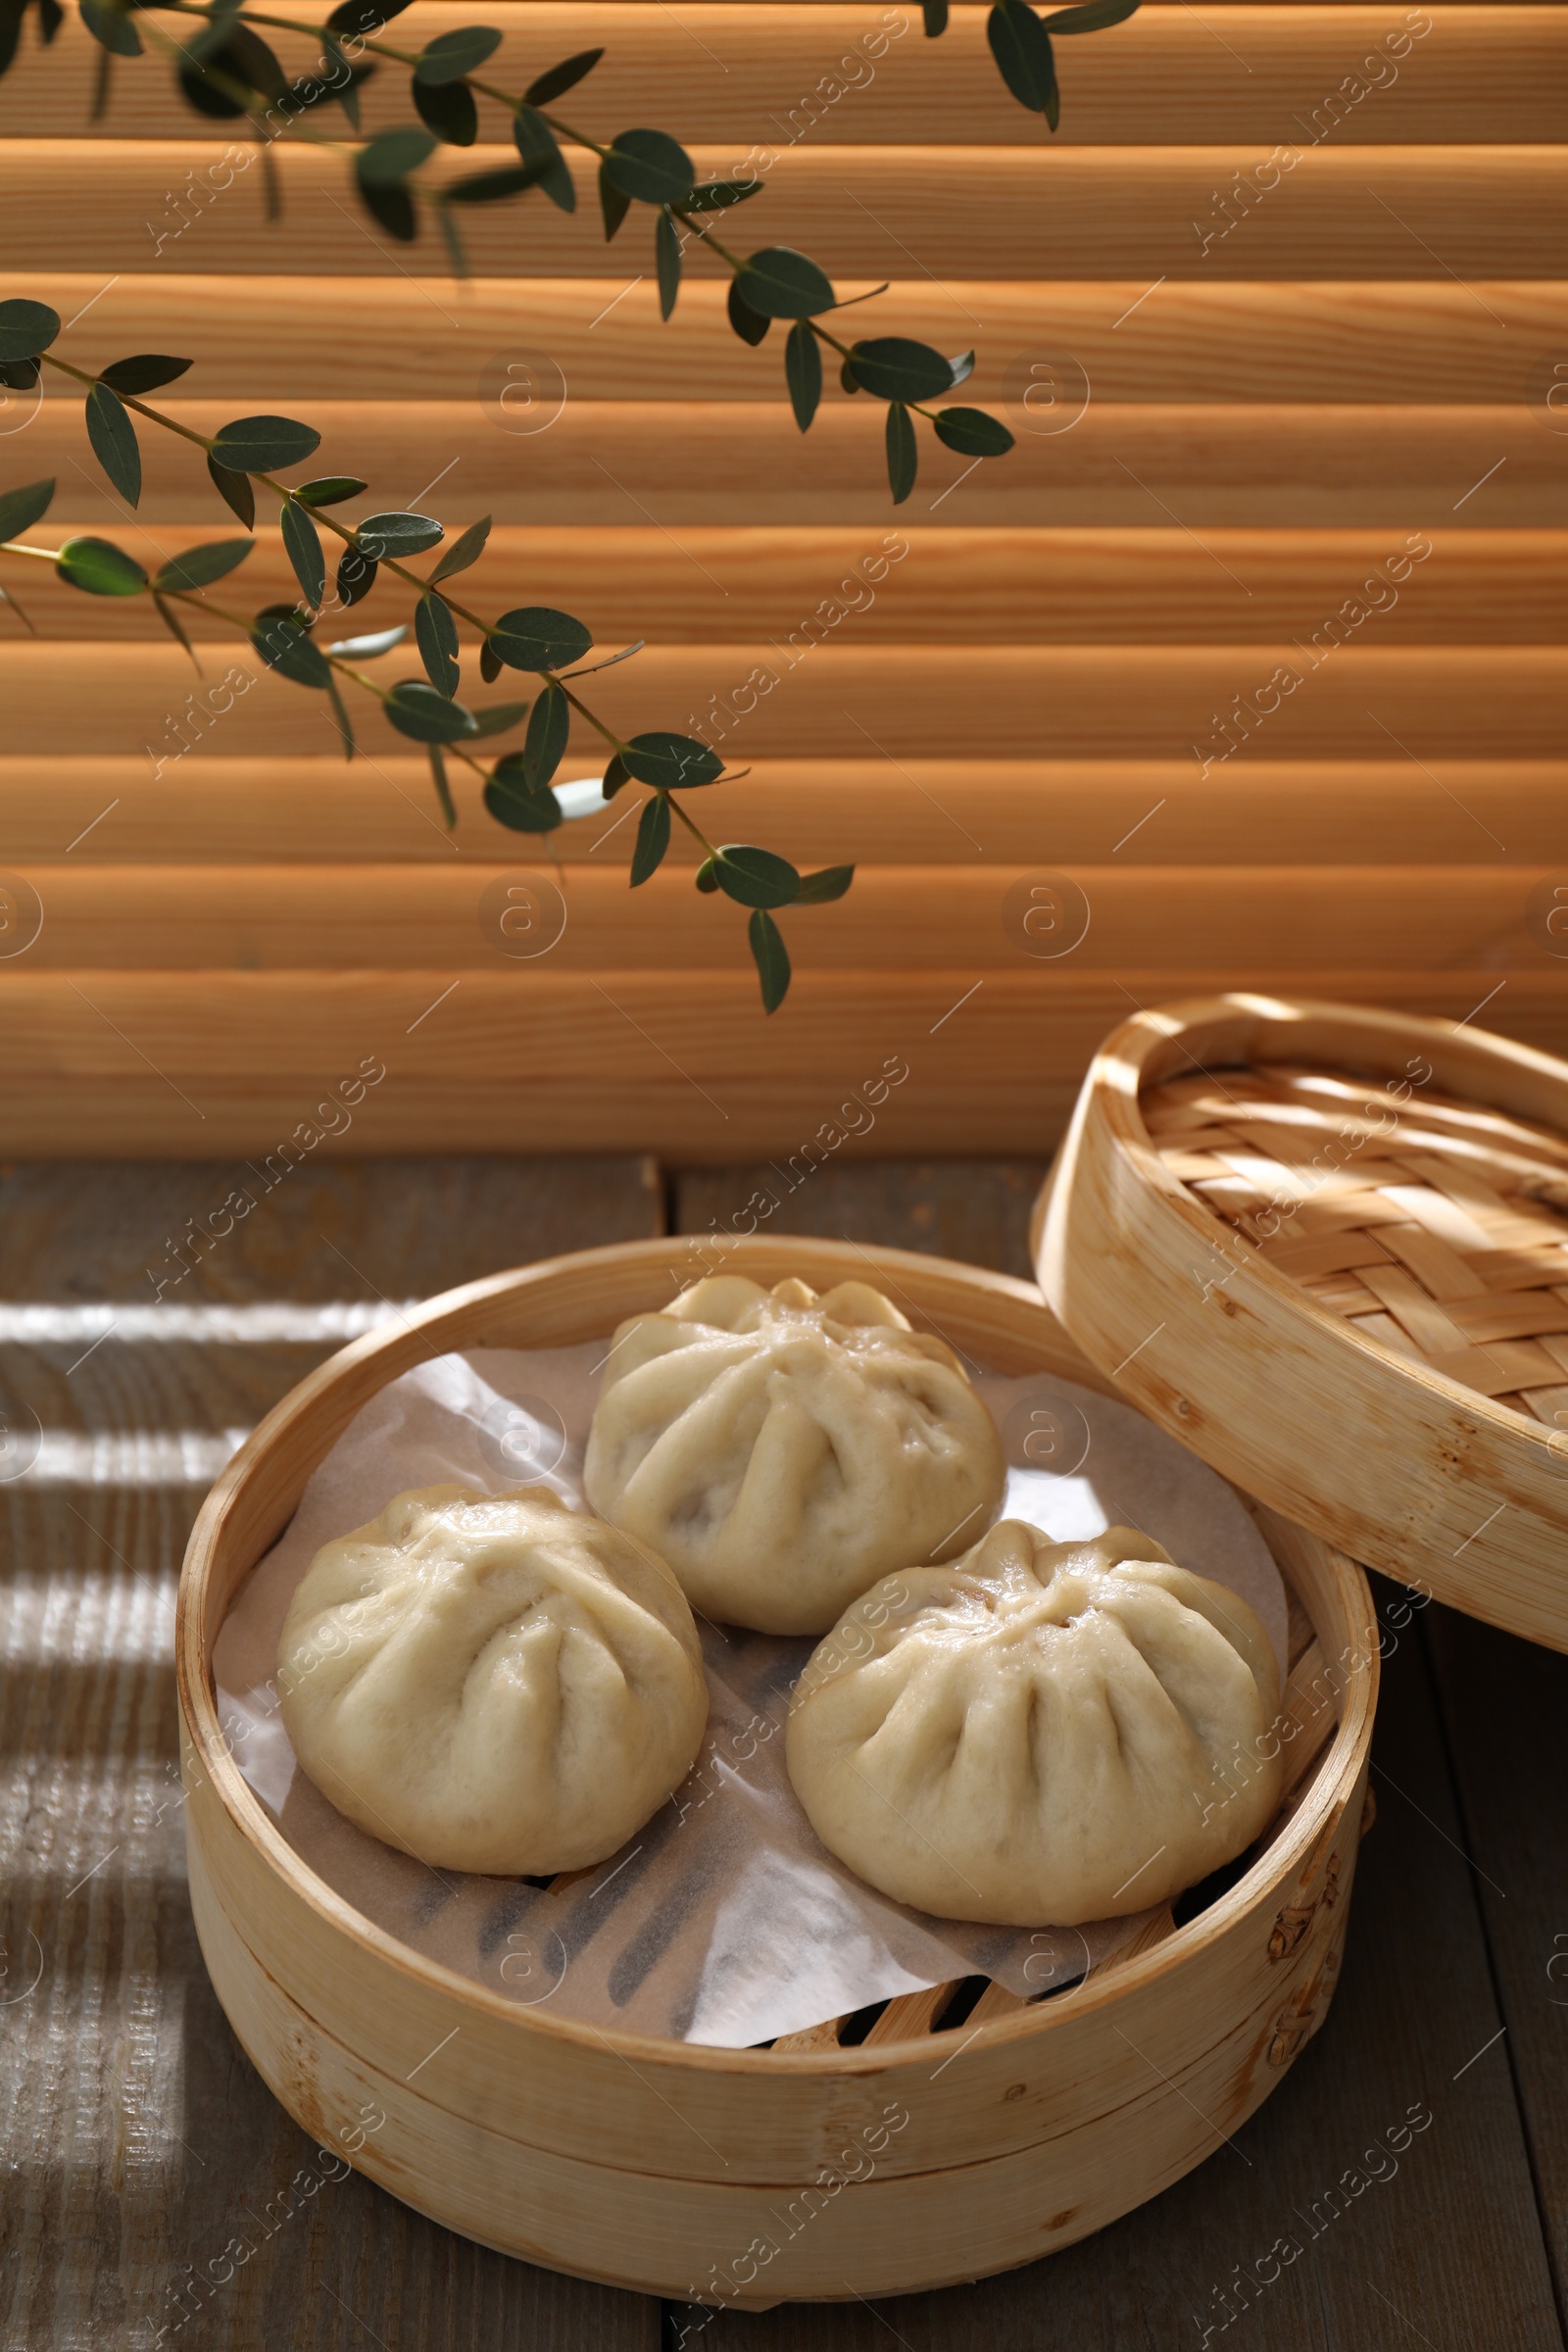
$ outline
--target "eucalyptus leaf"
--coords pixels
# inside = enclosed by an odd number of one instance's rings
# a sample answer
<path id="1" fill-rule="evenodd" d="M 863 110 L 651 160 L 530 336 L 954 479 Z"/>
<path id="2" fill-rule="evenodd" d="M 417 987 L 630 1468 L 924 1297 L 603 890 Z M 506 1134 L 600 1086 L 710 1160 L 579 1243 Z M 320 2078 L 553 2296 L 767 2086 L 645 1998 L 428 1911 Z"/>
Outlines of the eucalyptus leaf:
<path id="1" fill-rule="evenodd" d="M 660 790 L 689 789 L 713 783 L 723 772 L 723 759 L 696 738 L 662 730 L 641 733 L 630 740 L 620 757 L 629 777 Z"/>
<path id="2" fill-rule="evenodd" d="M 771 1014 L 783 1002 L 790 984 L 791 965 L 784 940 L 770 913 L 759 908 L 752 913 L 748 925 L 748 942 L 759 975 L 764 1012 Z"/>
<path id="3" fill-rule="evenodd" d="M 543 834 L 554 830 L 564 821 L 560 805 L 552 791 L 529 783 L 520 756 L 514 754 L 499 761 L 482 794 L 484 805 L 490 815 L 503 825 L 519 832 Z"/>
<path id="4" fill-rule="evenodd" d="M 1066 34 L 1078 34 L 1105 28 L 1124 21 L 1137 11 L 1142 0 L 1081 0 L 1081 4 L 1060 9 L 1044 20 L 1045 27 L 1050 31 Z"/>
<path id="5" fill-rule="evenodd" d="M 842 390 L 852 396 L 859 393 L 861 389 L 849 359 L 845 359 L 840 365 L 839 379 Z"/>
<path id="6" fill-rule="evenodd" d="M 751 907 L 767 908 L 791 904 L 798 898 L 801 886 L 800 873 L 790 862 L 771 852 L 750 845 L 725 845 L 716 852 L 715 872 L 719 888 L 735 901 Z"/>
<path id="7" fill-rule="evenodd" d="M 518 107 L 514 119 L 514 139 L 532 179 L 558 208 L 568 214 L 576 209 L 576 186 L 556 137 L 539 112 L 524 103 Z"/>
<path id="8" fill-rule="evenodd" d="M 834 308 L 836 299 L 831 282 L 812 261 L 791 248 L 776 246 L 761 249 L 750 256 L 734 282 L 741 298 L 750 310 L 761 318 L 802 318 Z"/>
<path id="9" fill-rule="evenodd" d="M 457 812 L 449 785 L 443 753 L 436 743 L 427 743 L 427 757 L 444 823 L 448 831 L 456 830 Z"/>
<path id="10" fill-rule="evenodd" d="M 710 856 L 703 860 L 696 872 L 695 881 L 697 890 L 706 895 L 717 893 L 719 887 L 716 872 L 714 859 Z"/>
<path id="11" fill-rule="evenodd" d="M 1002 457 L 1014 446 L 1014 437 L 1008 428 L 983 411 L 965 406 L 941 410 L 933 421 L 937 437 L 943 444 L 960 454 L 978 458 Z"/>
<path id="12" fill-rule="evenodd" d="M 40 382 L 41 365 L 38 357 L 30 357 L 14 361 L 0 360 L 0 386 L 17 390 L 30 390 Z"/>
<path id="13" fill-rule="evenodd" d="M 20 296 L 0 302 L 0 361 L 15 361 L 34 358 L 50 347 L 61 331 L 61 318 L 50 306 Z"/>
<path id="14" fill-rule="evenodd" d="M 799 320 L 790 327 L 785 349 L 785 368 L 787 386 L 796 422 L 802 433 L 808 430 L 814 416 L 821 397 L 823 374 L 820 344 L 807 321 Z"/>
<path id="15" fill-rule="evenodd" d="M 255 501 L 253 486 L 244 472 L 224 466 L 209 454 L 207 464 L 210 476 L 225 503 L 247 529 L 254 528 Z"/>
<path id="16" fill-rule="evenodd" d="M 609 803 L 630 779 L 628 770 L 620 754 L 612 755 L 605 769 L 601 787 L 604 800 Z"/>
<path id="17" fill-rule="evenodd" d="M 551 682 L 538 697 L 530 716 L 522 753 L 523 771 L 530 788 L 540 792 L 551 783 L 567 747 L 571 710 L 565 695 L 559 686 Z"/>
<path id="18" fill-rule="evenodd" d="M 418 223 L 414 198 L 404 185 L 361 184 L 359 190 L 362 202 L 374 220 L 397 241 L 412 243 L 416 240 Z"/>
<path id="19" fill-rule="evenodd" d="M 421 83 L 416 74 L 412 85 L 414 102 L 422 122 L 443 143 L 466 148 L 475 144 L 478 133 L 478 115 L 474 95 L 463 81 L 454 81 L 432 84 Z"/>
<path id="20" fill-rule="evenodd" d="M 183 375 L 194 363 L 188 360 L 154 354 L 145 354 L 130 357 L 113 364 L 99 371 L 101 381 L 118 394 L 137 397 L 158 389 Z"/>
<path id="21" fill-rule="evenodd" d="M 364 661 L 377 658 L 392 650 L 405 641 L 408 635 L 408 624 L 401 624 L 387 629 L 329 643 L 325 651 L 351 660 Z"/>
<path id="22" fill-rule="evenodd" d="M 447 184 L 443 192 L 447 203 L 465 205 L 498 201 L 526 191 L 537 183 L 536 173 L 521 164 L 470 175 Z"/>
<path id="23" fill-rule="evenodd" d="M 443 600 L 428 590 L 421 597 L 416 611 L 415 628 L 417 647 L 430 684 L 449 701 L 456 694 L 461 678 L 458 656 L 459 642 L 455 619 Z"/>
<path id="24" fill-rule="evenodd" d="M 772 322 L 771 318 L 753 310 L 741 294 L 739 276 L 731 281 L 726 306 L 729 322 L 734 332 L 744 341 L 755 348 L 766 337 Z"/>
<path id="25" fill-rule="evenodd" d="M 142 43 L 124 9 L 107 0 L 79 0 L 81 20 L 94 38 L 108 53 L 126 57 L 142 55 Z"/>
<path id="26" fill-rule="evenodd" d="M 359 548 L 373 560 L 404 560 L 439 544 L 445 535 L 444 527 L 433 518 L 407 512 L 389 511 L 364 519 L 356 526 L 355 535 Z"/>
<path id="27" fill-rule="evenodd" d="M 346 760 L 351 762 L 356 755 L 357 745 L 351 717 L 341 695 L 335 677 L 330 676 L 326 690 L 333 718 L 343 742 Z"/>
<path id="28" fill-rule="evenodd" d="M 181 97 L 197 112 L 211 121 L 239 120 L 248 113 L 244 97 L 235 93 L 247 87 L 235 60 L 227 56 L 221 47 L 213 48 L 198 56 L 194 43 L 176 70 L 176 78 Z"/>
<path id="29" fill-rule="evenodd" d="M 311 427 L 291 418 L 268 415 L 242 417 L 221 426 L 215 438 L 212 456 L 218 466 L 236 472 L 255 474 L 281 471 L 307 461 L 320 445 L 320 435 Z"/>
<path id="30" fill-rule="evenodd" d="M 675 308 L 681 278 L 682 257 L 679 236 L 672 217 L 667 207 L 662 209 L 657 220 L 655 244 L 657 277 L 662 319 L 668 321 Z"/>
<path id="31" fill-rule="evenodd" d="M 671 819 L 667 795 L 657 791 L 643 808 L 635 840 L 630 870 L 630 886 L 635 889 L 650 878 L 662 861 L 668 848 L 671 834 Z"/>
<path id="32" fill-rule="evenodd" d="M 525 103 L 535 108 L 545 107 L 573 87 L 591 72 L 605 54 L 602 47 L 576 53 L 534 79 L 523 93 Z"/>
<path id="33" fill-rule="evenodd" d="M 475 722 L 474 732 L 478 737 L 489 738 L 508 732 L 521 721 L 528 711 L 529 705 L 526 701 L 493 706 L 470 712 Z"/>
<path id="34" fill-rule="evenodd" d="M 285 501 L 281 508 L 279 521 L 283 545 L 306 603 L 313 608 L 320 608 L 325 596 L 325 561 L 318 531 L 308 513 L 292 501 Z"/>
<path id="35" fill-rule="evenodd" d="M 405 680 L 394 686 L 382 708 L 393 726 L 407 737 L 425 744 L 452 744 L 477 732 L 472 714 L 461 705 L 444 696 L 424 680 Z"/>
<path id="36" fill-rule="evenodd" d="M 764 182 L 759 177 L 748 181 L 720 180 L 699 183 L 686 200 L 681 209 L 688 212 L 704 212 L 730 209 L 762 192 Z"/>
<path id="37" fill-rule="evenodd" d="M 885 435 L 886 462 L 894 505 L 905 503 L 912 490 L 917 474 L 918 454 L 914 426 L 906 407 L 895 400 L 888 408 Z"/>
<path id="38" fill-rule="evenodd" d="M 501 44 L 503 34 L 493 27 L 476 25 L 457 28 L 440 33 L 427 43 L 414 70 L 415 83 L 427 86 L 438 86 L 458 82 L 483 65 Z"/>
<path id="39" fill-rule="evenodd" d="M 603 166 L 612 184 L 631 199 L 652 205 L 684 204 L 693 191 L 696 171 L 686 150 L 668 134 L 652 128 L 635 128 L 616 135 Z"/>
<path id="40" fill-rule="evenodd" d="M 165 562 L 153 576 L 152 585 L 155 591 L 195 591 L 232 573 L 253 552 L 255 542 L 249 538 L 202 544 Z"/>
<path id="41" fill-rule="evenodd" d="M 466 528 L 441 558 L 428 577 L 432 585 L 469 567 L 484 550 L 492 525 L 492 517 L 486 516 Z"/>
<path id="42" fill-rule="evenodd" d="M 340 504 L 363 493 L 368 487 L 364 480 L 350 476 L 323 476 L 295 487 L 294 496 L 300 503 L 317 510 Z"/>
<path id="43" fill-rule="evenodd" d="M 631 198 L 615 185 L 601 163 L 598 174 L 598 186 L 607 243 L 612 240 L 630 210 Z"/>
<path id="44" fill-rule="evenodd" d="M 481 679 L 487 683 L 494 683 L 499 679 L 503 665 L 487 640 L 480 646 L 479 661 Z"/>
<path id="45" fill-rule="evenodd" d="M 928 38 L 938 37 L 947 30 L 949 19 L 949 0 L 922 0 L 922 15 L 924 34 Z"/>
<path id="46" fill-rule="evenodd" d="M 969 378 L 974 369 L 976 354 L 972 349 L 966 353 L 954 356 L 949 363 L 951 369 L 951 388 L 956 388 Z"/>
<path id="47" fill-rule="evenodd" d="M 938 397 L 953 389 L 953 365 L 944 355 L 930 347 L 903 337 L 883 337 L 855 343 L 852 347 L 851 362 L 858 383 L 875 397 L 892 401 L 918 402 Z"/>
<path id="48" fill-rule="evenodd" d="M 152 602 L 163 623 L 189 658 L 198 674 L 202 674 L 200 662 L 189 637 L 178 615 L 172 605 L 160 594 L 155 586 L 152 592 Z"/>
<path id="49" fill-rule="evenodd" d="M 842 898 L 850 888 L 856 869 L 852 863 L 832 867 L 802 876 L 796 903 L 801 905 L 828 903 Z"/>
<path id="50" fill-rule="evenodd" d="M 367 38 L 376 35 L 411 4 L 413 0 L 341 0 L 341 4 L 334 8 L 326 20 L 327 27 L 340 35 Z"/>
<path id="51" fill-rule="evenodd" d="M 1051 39 L 1036 12 L 1022 0 L 1002 0 L 989 11 L 986 36 L 1005 85 L 1017 101 L 1030 111 L 1049 117 L 1057 94 Z"/>
<path id="52" fill-rule="evenodd" d="M 355 165 L 356 174 L 362 187 L 396 187 L 429 159 L 439 141 L 430 131 L 410 126 L 397 126 L 380 132 L 359 151 Z"/>
<path id="53" fill-rule="evenodd" d="M 257 615 L 251 630 L 251 644 L 266 665 L 291 681 L 321 691 L 331 684 L 331 668 L 320 649 L 317 647 L 303 623 L 293 613 L 270 609 Z"/>
<path id="54" fill-rule="evenodd" d="M 510 667 L 537 672 L 567 668 L 589 651 L 593 642 L 590 630 L 572 616 L 549 608 L 519 608 L 503 614 L 490 631 L 488 640 L 498 658 Z"/>
<path id="55" fill-rule="evenodd" d="M 356 548 L 347 548 L 340 559 L 335 577 L 335 594 L 340 605 L 349 609 L 367 597 L 374 585 L 378 568 L 376 562 Z"/>
<path id="56" fill-rule="evenodd" d="M 17 540 L 46 514 L 52 502 L 57 487 L 53 477 L 0 493 L 0 543 Z"/>
<path id="57" fill-rule="evenodd" d="M 141 593 L 148 586 L 148 574 L 137 561 L 112 542 L 84 535 L 67 540 L 60 551 L 55 567 L 58 576 L 69 584 L 87 593 L 103 596 L 127 596 Z"/>

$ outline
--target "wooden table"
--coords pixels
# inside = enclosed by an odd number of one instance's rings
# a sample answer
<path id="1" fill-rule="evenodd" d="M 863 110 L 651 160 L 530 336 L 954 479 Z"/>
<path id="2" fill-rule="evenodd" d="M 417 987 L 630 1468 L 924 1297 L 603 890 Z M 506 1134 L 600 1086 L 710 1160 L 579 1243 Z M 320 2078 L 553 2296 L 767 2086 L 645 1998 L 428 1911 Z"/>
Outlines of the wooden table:
<path id="1" fill-rule="evenodd" d="M 389 1306 L 515 1262 L 598 1241 L 732 1224 L 760 1189 L 777 1197 L 767 1229 L 848 1234 L 1026 1271 L 1022 1236 L 1039 1167 L 989 1162 L 824 1165 L 794 1193 L 769 1169 L 662 1170 L 640 1160 L 425 1159 L 302 1167 L 179 1282 L 173 1247 L 243 1173 L 217 1164 L 35 1166 L 0 1174 L 0 1385 L 6 1599 L 0 1615 L 0 1745 L 6 1777 L 0 1997 L 0 2339 L 6 2352 L 84 2352 L 180 2343 L 200 2352 L 599 2348 L 932 2348 L 1267 2347 L 1267 2352 L 1560 2352 L 1568 2342 L 1568 1663 L 1432 1606 L 1401 1628 L 1387 1666 L 1374 1767 L 1379 1815 L 1358 1877 L 1344 1981 L 1328 2024 L 1267 2105 L 1210 2164 L 1112 2229 L 1031 2269 L 968 2288 L 870 2305 L 786 2306 L 759 2317 L 706 2315 L 536 2271 L 452 2236 L 354 2175 L 328 2185 L 269 2235 L 246 2224 L 312 2155 L 238 2049 L 206 1981 L 185 1899 L 171 1636 L 177 1564 L 201 1493 L 236 1438 L 315 1362 Z M 178 2287 L 244 2226 L 257 2251 L 193 2316 Z M 1396 2161 L 1364 2153 L 1423 2101 L 1433 2121 Z M 1304 2249 L 1268 2288 L 1238 2286 L 1283 2235 Z M 1323 2192 L 1355 2181 L 1348 2206 L 1328 2222 Z"/>

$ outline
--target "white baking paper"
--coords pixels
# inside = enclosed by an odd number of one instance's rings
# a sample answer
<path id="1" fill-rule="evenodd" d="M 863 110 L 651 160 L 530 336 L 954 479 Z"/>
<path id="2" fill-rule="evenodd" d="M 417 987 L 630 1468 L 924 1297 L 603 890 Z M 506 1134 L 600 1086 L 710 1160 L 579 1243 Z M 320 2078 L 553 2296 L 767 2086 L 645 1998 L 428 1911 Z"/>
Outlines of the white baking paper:
<path id="1" fill-rule="evenodd" d="M 214 1650 L 220 1715 L 242 1774 L 307 1866 L 369 1921 L 417 1951 L 525 2005 L 544 2003 L 591 2022 L 720 2047 L 754 2046 L 900 1993 L 981 1973 L 1029 1997 L 1075 1982 L 1131 1940 L 1149 1914 L 1077 1929 L 1031 1932 L 932 1919 L 883 1898 L 823 1851 L 796 1800 L 785 1772 L 783 1733 L 791 1690 L 814 1643 L 701 1624 L 710 1697 L 709 1736 L 691 1776 L 627 1846 L 593 1870 L 538 1883 L 444 1873 L 385 1845 L 345 1820 L 298 1769 L 280 1717 L 274 1674 L 280 1631 L 294 1590 L 321 1544 L 373 1519 L 395 1493 L 456 1479 L 489 1494 L 540 1480 L 580 1509 L 582 1461 L 607 1343 L 563 1349 L 447 1354 L 395 1379 L 362 1410 L 311 1479 L 289 1529 L 242 1586 Z M 1004 1436 L 1010 1467 L 1004 1511 L 1065 1541 L 1124 1523 L 1154 1537 L 1179 1562 L 1241 1592 L 1267 1628 L 1284 1671 L 1287 1604 L 1278 1572 L 1248 1512 L 1228 1485 L 1132 1408 L 1041 1374 L 1010 1380 L 981 1372 L 977 1384 Z"/>

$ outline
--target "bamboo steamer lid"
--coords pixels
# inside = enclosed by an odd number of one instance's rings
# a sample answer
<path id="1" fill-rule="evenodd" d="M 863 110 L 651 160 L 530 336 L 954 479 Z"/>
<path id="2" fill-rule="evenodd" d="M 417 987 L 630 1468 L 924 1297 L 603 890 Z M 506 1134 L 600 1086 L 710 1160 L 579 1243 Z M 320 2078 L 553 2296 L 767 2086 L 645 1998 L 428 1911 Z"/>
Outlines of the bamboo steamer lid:
<path id="1" fill-rule="evenodd" d="M 1034 1218 L 1033 1252 L 1044 1293 L 1074 1341 L 1124 1396 L 1236 1483 L 1348 1553 L 1481 1619 L 1557 1649 L 1568 1649 L 1568 1063 L 1469 1025 L 1302 1001 L 1233 995 L 1149 1009 L 1115 1029 L 1097 1054 Z"/>

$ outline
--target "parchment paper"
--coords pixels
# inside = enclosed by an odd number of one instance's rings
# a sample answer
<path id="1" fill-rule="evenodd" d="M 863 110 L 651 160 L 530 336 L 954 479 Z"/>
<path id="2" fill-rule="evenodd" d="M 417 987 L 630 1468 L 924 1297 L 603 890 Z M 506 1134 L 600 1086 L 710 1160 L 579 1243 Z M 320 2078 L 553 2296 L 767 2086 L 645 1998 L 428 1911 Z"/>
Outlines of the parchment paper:
<path id="1" fill-rule="evenodd" d="M 539 1884 L 438 1872 L 349 1824 L 298 1769 L 280 1715 L 274 1674 L 280 1629 L 295 1588 L 321 1544 L 372 1519 L 395 1493 L 455 1479 L 489 1493 L 539 1480 L 580 1509 L 583 1455 L 607 1342 L 564 1349 L 443 1355 L 394 1380 L 359 1414 L 310 1481 L 290 1527 L 242 1587 L 214 1649 L 220 1715 L 242 1773 L 304 1862 L 368 1919 L 419 1952 L 526 2005 L 543 2002 L 586 2020 L 715 2046 L 752 2046 L 890 1996 L 980 1973 L 1028 1997 L 1075 1981 L 1130 1940 L 1149 1914 L 1082 1928 L 1032 1932 L 933 1919 L 885 1899 L 825 1854 L 788 1784 L 782 1748 L 790 1691 L 813 1645 L 700 1622 L 712 1708 L 706 1744 L 688 1780 L 624 1849 L 593 1870 Z M 1247 1510 L 1227 1484 L 1132 1408 L 1040 1374 L 1014 1381 L 982 1373 L 977 1384 L 1004 1436 L 1010 1467 L 1003 1509 L 1064 1541 L 1126 1523 L 1154 1537 L 1179 1562 L 1241 1592 L 1269 1631 L 1284 1674 L 1287 1603 L 1277 1570 Z"/>

